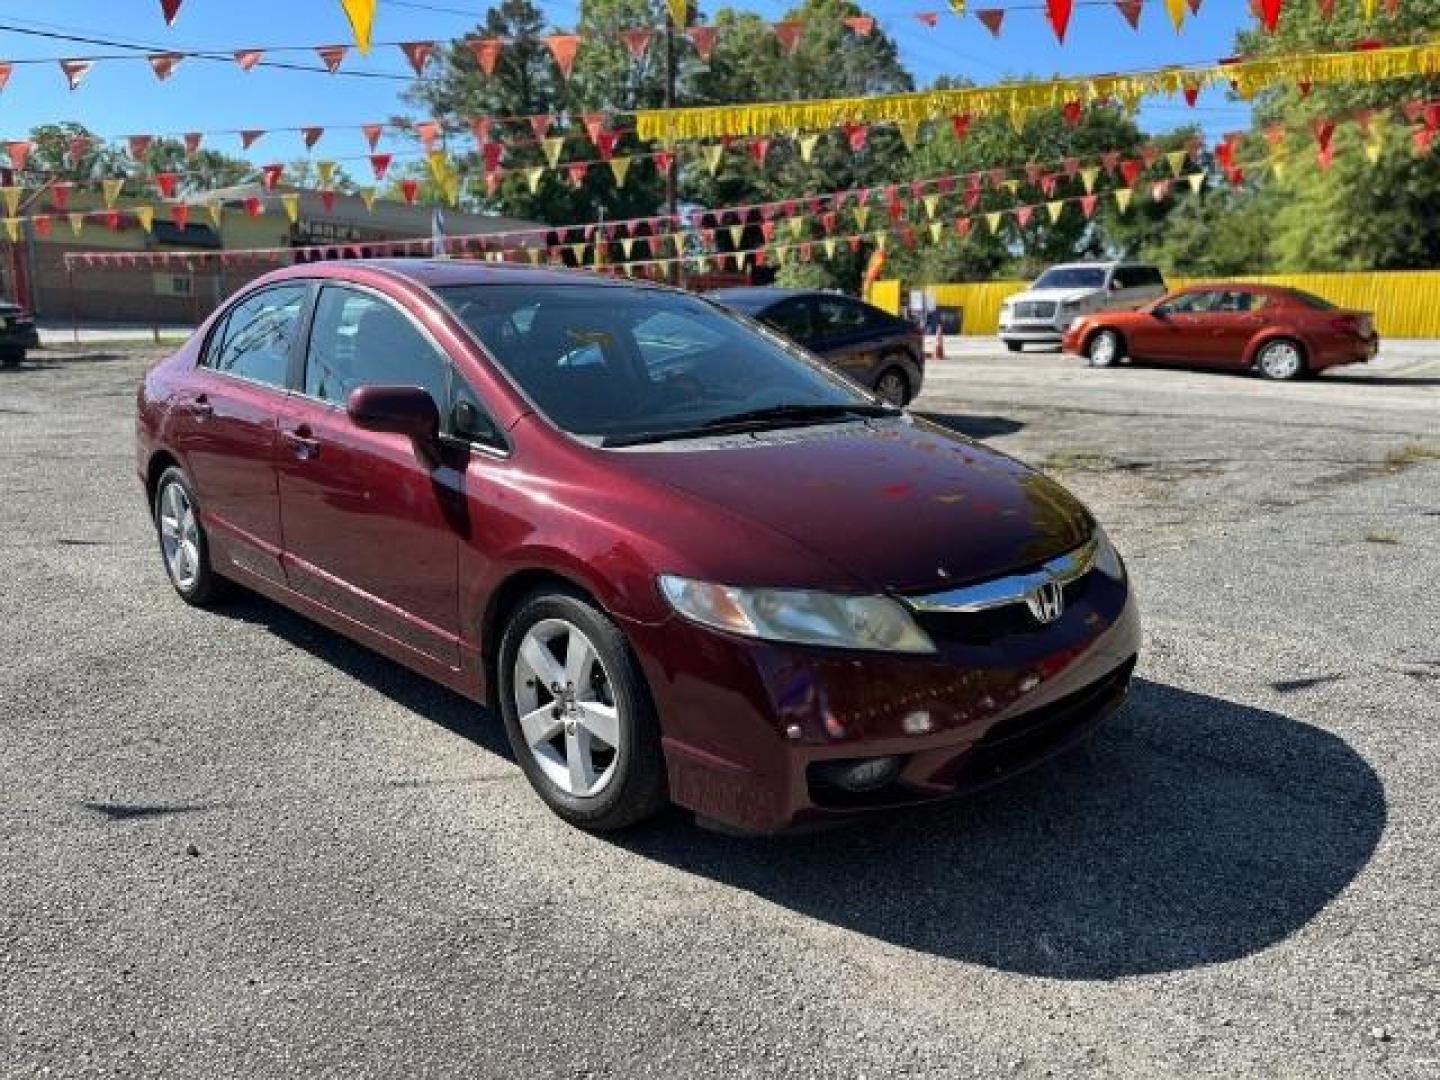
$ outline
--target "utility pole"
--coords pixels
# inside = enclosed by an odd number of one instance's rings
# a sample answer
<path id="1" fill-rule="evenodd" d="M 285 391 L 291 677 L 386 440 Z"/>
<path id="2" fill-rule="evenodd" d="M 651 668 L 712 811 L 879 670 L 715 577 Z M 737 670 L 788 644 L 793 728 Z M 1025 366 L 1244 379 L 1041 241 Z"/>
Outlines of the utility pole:
<path id="1" fill-rule="evenodd" d="M 667 18 L 665 22 L 665 72 L 663 105 L 666 110 L 674 109 L 676 93 L 676 55 L 675 28 L 672 20 Z M 667 143 L 664 147 L 669 153 L 665 174 L 665 210 L 672 228 L 675 226 L 677 213 L 677 156 L 673 151 L 673 143 Z M 678 261 L 666 264 L 666 281 L 671 284 L 678 284 L 680 265 Z"/>

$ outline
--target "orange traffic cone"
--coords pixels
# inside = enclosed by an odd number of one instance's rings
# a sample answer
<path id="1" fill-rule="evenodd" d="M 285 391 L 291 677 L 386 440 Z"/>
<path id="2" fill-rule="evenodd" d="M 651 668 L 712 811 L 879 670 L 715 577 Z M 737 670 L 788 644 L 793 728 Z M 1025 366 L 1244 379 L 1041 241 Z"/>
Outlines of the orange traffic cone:
<path id="1" fill-rule="evenodd" d="M 932 339 L 932 350 L 927 358 L 940 360 L 944 358 L 944 333 L 942 327 L 937 326 Z"/>

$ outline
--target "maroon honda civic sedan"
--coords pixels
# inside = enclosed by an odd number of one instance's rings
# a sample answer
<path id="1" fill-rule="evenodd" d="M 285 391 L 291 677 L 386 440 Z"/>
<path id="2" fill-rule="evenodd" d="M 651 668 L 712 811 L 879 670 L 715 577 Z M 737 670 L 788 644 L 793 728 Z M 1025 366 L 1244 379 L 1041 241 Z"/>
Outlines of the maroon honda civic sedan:
<path id="1" fill-rule="evenodd" d="M 207 605 L 235 583 L 274 599 L 477 701 L 502 717 L 518 763 L 542 798 L 567 821 L 594 830 L 624 827 L 673 801 L 711 822 L 757 832 L 966 793 L 1019 772 L 1085 736 L 1122 703 L 1137 653 L 1140 627 L 1121 558 L 1086 509 L 1060 486 L 1006 456 L 889 406 L 761 325 L 684 292 L 580 274 L 466 262 L 417 260 L 295 266 L 262 277 L 221 307 L 179 352 L 149 370 L 138 395 L 138 464 L 170 582 L 187 603 Z"/>

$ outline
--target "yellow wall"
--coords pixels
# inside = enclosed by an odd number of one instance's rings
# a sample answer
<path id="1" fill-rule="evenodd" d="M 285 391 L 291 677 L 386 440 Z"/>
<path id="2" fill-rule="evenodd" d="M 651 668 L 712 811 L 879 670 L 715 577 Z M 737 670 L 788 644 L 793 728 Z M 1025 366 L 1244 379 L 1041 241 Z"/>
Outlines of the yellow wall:
<path id="1" fill-rule="evenodd" d="M 1311 292 L 1345 308 L 1372 312 L 1381 337 L 1440 338 L 1440 271 L 1393 271 L 1239 276 L 1233 280 L 1288 286 Z M 991 334 L 996 333 L 1000 301 L 1027 286 L 1022 280 L 935 285 L 936 302 L 943 306 L 963 307 L 965 334 Z M 870 292 L 871 302 L 892 312 L 898 312 L 902 294 L 900 282 L 893 280 L 877 281 Z M 1208 279 L 1188 278 L 1167 278 L 1172 289 L 1203 283 Z"/>

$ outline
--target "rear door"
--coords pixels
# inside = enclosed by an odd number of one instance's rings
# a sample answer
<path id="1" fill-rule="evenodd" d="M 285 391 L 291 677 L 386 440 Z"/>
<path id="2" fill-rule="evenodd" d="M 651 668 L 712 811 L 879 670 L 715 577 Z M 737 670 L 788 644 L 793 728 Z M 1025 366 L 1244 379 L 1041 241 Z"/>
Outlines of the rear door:
<path id="1" fill-rule="evenodd" d="M 1212 292 L 1213 303 L 1208 309 L 1197 314 L 1197 361 L 1220 366 L 1242 366 L 1248 343 L 1268 321 L 1264 309 L 1269 295 L 1241 289 Z"/>
<path id="2" fill-rule="evenodd" d="M 450 361 L 437 344 L 388 297 L 368 289 L 326 283 L 319 291 L 305 351 L 302 392 L 293 396 L 278 426 L 280 508 L 285 540 L 285 565 L 292 589 L 428 657 L 458 667 L 460 634 L 457 587 L 458 536 L 468 530 L 463 457 L 453 462 L 427 463 L 405 436 L 360 430 L 345 411 L 349 392 L 361 385 L 416 385 L 429 391 L 444 417 L 456 376 Z"/>
<path id="3" fill-rule="evenodd" d="M 311 288 L 308 282 L 293 282 L 263 288 L 239 300 L 214 326 L 194 373 L 171 415 L 171 439 L 195 486 L 212 551 L 220 566 L 230 565 L 280 584 L 285 580 L 281 562 L 282 539 L 277 482 L 277 419 L 285 401 L 291 366 L 299 351 L 299 331 Z"/>

